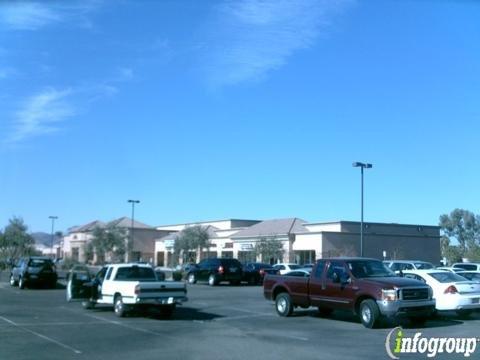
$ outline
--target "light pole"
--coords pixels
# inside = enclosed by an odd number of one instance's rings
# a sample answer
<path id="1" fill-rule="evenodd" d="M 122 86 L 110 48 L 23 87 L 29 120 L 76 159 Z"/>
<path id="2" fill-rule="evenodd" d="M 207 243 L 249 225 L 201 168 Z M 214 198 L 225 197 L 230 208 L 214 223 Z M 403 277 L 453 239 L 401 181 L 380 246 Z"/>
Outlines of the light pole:
<path id="1" fill-rule="evenodd" d="M 134 214 L 135 204 L 137 204 L 141 202 L 138 200 L 133 200 L 129 199 L 128 202 L 132 204 L 132 208 L 131 227 L 131 243 L 132 249 L 133 251 L 134 237 Z M 128 262 L 129 261 L 128 246 L 126 248 L 125 257 L 125 261 Z"/>
<path id="2" fill-rule="evenodd" d="M 54 248 L 54 223 L 57 218 L 58 220 L 58 216 L 49 216 L 49 219 L 51 219 L 51 256 L 54 257 L 53 246 Z"/>
<path id="3" fill-rule="evenodd" d="M 351 165 L 354 167 L 360 167 L 361 169 L 361 213 L 360 234 L 360 255 L 362 258 L 364 254 L 363 241 L 363 220 L 364 214 L 363 216 L 364 202 L 364 169 L 367 168 L 372 168 L 372 164 L 367 163 L 355 162 Z"/>

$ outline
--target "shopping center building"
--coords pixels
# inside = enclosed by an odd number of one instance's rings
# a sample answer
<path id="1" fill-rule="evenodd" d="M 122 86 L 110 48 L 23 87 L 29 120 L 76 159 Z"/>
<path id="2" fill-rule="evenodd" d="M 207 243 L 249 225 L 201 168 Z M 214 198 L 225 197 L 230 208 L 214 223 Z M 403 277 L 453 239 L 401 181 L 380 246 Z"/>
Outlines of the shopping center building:
<path id="1" fill-rule="evenodd" d="M 280 262 L 310 263 L 319 258 L 341 256 L 360 256 L 360 223 L 352 221 L 320 222 L 313 223 L 297 218 L 284 218 L 267 220 L 248 220 L 232 219 L 159 226 L 155 229 L 169 234 L 155 241 L 155 266 L 171 266 L 175 264 L 174 248 L 175 240 L 182 230 L 190 226 L 201 226 L 206 228 L 209 235 L 210 245 L 208 249 L 202 249 L 201 253 L 193 252 L 190 257 L 198 262 L 200 258 L 211 257 L 230 257 L 237 258 L 241 261 L 260 261 L 273 263 Z M 363 256 L 381 259 L 411 259 L 428 261 L 437 264 L 441 260 L 440 247 L 440 228 L 436 226 L 364 222 L 363 227 Z M 262 259 L 255 255 L 255 247 L 261 240 L 272 240 L 280 242 L 283 247 L 283 256 L 276 258 Z"/>

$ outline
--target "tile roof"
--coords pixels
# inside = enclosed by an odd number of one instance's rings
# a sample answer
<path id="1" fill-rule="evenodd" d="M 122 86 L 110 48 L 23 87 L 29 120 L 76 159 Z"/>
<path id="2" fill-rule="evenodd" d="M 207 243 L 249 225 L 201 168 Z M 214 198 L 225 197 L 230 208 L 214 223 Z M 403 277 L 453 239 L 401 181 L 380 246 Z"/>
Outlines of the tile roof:
<path id="1" fill-rule="evenodd" d="M 302 225 L 308 223 L 302 219 L 296 218 L 286 218 L 284 219 L 278 219 L 266 220 L 245 229 L 240 231 L 236 234 L 231 238 L 250 237 L 274 236 L 279 235 L 286 235 L 290 233 L 295 233 L 308 232 L 308 230 Z"/>
<path id="2" fill-rule="evenodd" d="M 127 217 L 121 217 L 121 218 L 114 220 L 110 221 L 107 225 L 108 226 L 114 226 L 124 228 L 131 228 L 132 226 L 132 219 Z M 154 229 L 154 228 L 150 226 L 135 220 L 134 219 L 133 228 L 137 229 Z"/>
<path id="3" fill-rule="evenodd" d="M 217 229 L 218 231 L 219 229 L 211 225 L 209 225 L 205 227 L 202 227 L 206 229 L 209 236 L 209 239 L 217 238 L 218 237 L 216 233 Z M 175 240 L 181 233 L 181 231 L 177 231 L 179 232 L 173 232 L 165 236 L 160 238 L 159 240 Z"/>

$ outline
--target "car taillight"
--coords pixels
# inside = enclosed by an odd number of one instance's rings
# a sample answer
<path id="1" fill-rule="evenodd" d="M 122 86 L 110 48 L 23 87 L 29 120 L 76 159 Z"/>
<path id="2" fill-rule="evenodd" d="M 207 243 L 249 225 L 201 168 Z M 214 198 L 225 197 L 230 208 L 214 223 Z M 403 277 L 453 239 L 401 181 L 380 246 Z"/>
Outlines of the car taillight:
<path id="1" fill-rule="evenodd" d="M 140 294 L 141 290 L 140 291 L 140 286 L 138 285 L 136 285 L 134 291 L 135 294 L 138 295 Z"/>
<path id="2" fill-rule="evenodd" d="M 221 275 L 222 274 L 224 273 L 224 269 L 223 266 L 219 266 L 218 271 Z"/>
<path id="3" fill-rule="evenodd" d="M 444 294 L 453 294 L 458 293 L 458 291 L 456 287 L 452 285 L 448 287 L 444 292 Z"/>
<path id="4" fill-rule="evenodd" d="M 264 269 L 260 269 L 259 273 L 261 273 L 259 274 L 263 276 L 265 273 Z"/>

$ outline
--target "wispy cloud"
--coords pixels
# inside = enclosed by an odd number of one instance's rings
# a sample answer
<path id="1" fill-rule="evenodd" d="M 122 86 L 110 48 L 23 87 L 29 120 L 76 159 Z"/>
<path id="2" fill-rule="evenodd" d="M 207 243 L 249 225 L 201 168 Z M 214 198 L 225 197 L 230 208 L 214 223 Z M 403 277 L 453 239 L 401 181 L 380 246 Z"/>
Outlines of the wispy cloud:
<path id="1" fill-rule="evenodd" d="M 87 16 L 91 11 L 98 7 L 101 2 L 100 0 L 77 0 L 56 2 L 50 1 L 32 1 L 7 1 L 0 3 L 0 23 L 12 30 L 36 30 L 51 24 L 60 23 L 66 23 L 79 25 L 88 27 L 91 26 Z"/>
<path id="2" fill-rule="evenodd" d="M 61 125 L 66 119 L 75 115 L 75 111 L 73 106 L 68 99 L 72 92 L 70 89 L 62 90 L 58 90 L 53 88 L 49 88 L 28 98 L 22 105 L 19 111 L 15 114 L 14 127 L 12 132 L 7 139 L 7 143 L 17 143 L 33 137 L 58 131 Z"/>
<path id="3" fill-rule="evenodd" d="M 208 76 L 211 83 L 215 86 L 229 85 L 249 81 L 255 81 L 262 78 L 270 71 L 277 69 L 286 63 L 288 59 L 295 51 L 310 47 L 318 37 L 331 23 L 331 18 L 334 14 L 347 8 L 355 0 L 304 0 L 300 1 L 282 0 L 230 0 L 218 6 L 215 19 L 211 25 L 213 30 L 207 45 L 202 48 L 207 53 L 206 57 Z"/>

